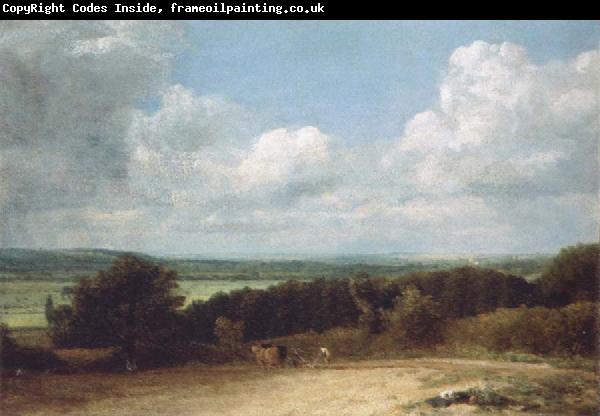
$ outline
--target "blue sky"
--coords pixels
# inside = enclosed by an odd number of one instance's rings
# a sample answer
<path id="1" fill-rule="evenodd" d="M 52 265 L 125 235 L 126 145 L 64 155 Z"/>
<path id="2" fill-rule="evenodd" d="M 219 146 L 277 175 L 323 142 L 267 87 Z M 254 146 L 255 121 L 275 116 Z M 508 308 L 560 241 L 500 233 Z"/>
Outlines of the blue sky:
<path id="1" fill-rule="evenodd" d="M 558 21 L 448 21 L 341 21 L 257 21 L 196 21 L 189 23 L 188 34 L 189 47 L 179 56 L 173 79 L 201 94 L 219 94 L 245 105 L 260 114 L 273 125 L 319 125 L 324 132 L 341 136 L 351 142 L 387 138 L 398 134 L 405 123 L 416 113 L 431 106 L 437 98 L 437 88 L 451 54 L 456 48 L 480 39 L 489 43 L 512 42 L 524 46 L 533 62 L 539 64 L 571 58 L 584 51 L 598 47 L 600 40 L 600 24 L 596 22 Z"/>
<path id="2" fill-rule="evenodd" d="M 597 22 L 279 21 L 157 21 L 25 21 L 0 23 L 0 121 L 0 246 L 46 248 L 95 247 L 174 254 L 243 253 L 503 252 L 554 252 L 567 245 L 598 240 L 598 139 L 600 135 L 600 28 Z"/>

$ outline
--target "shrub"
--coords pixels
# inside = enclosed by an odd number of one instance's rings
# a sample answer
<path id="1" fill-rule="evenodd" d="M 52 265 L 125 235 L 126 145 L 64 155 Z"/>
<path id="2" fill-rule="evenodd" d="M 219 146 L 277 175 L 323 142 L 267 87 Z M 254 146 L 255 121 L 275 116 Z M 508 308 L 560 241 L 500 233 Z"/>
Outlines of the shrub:
<path id="1" fill-rule="evenodd" d="M 242 321 L 234 322 L 224 317 L 217 317 L 215 324 L 215 334 L 218 340 L 218 344 L 224 353 L 235 356 L 240 354 L 244 338 L 244 322 Z"/>
<path id="2" fill-rule="evenodd" d="M 546 306 L 555 307 L 583 301 L 596 301 L 598 293 L 598 260 L 600 256 L 600 244 L 595 244 L 581 245 L 563 248 L 554 259 L 550 266 L 536 282 L 538 302 Z"/>
<path id="3" fill-rule="evenodd" d="M 570 355 L 591 355 L 595 354 L 596 338 L 596 322 L 597 304 L 590 302 L 580 302 L 558 309 L 544 307 L 500 309 L 492 313 L 484 314 L 475 317 L 452 321 L 447 326 L 444 336 L 447 343 L 453 346 L 481 346 L 492 352 L 514 351 L 535 354 Z"/>
<path id="4" fill-rule="evenodd" d="M 19 346 L 10 335 L 8 328 L 4 325 L 0 325 L 0 370 L 17 369 L 25 369 L 38 370 L 53 369 L 61 367 L 64 363 L 51 351 L 40 348 L 24 348 Z"/>
<path id="5" fill-rule="evenodd" d="M 598 344 L 597 340 L 598 330 L 598 324 L 597 320 L 598 314 L 598 304 L 591 302 L 579 302 L 565 307 L 561 310 L 565 325 L 563 339 L 567 341 L 561 348 L 566 352 L 576 355 L 596 355 Z"/>
<path id="6" fill-rule="evenodd" d="M 49 324 L 48 333 L 55 347 L 70 347 L 75 345 L 76 343 L 73 336 L 72 329 L 73 312 L 71 306 L 67 305 L 61 305 L 53 309 L 51 316 L 49 318 Z"/>
<path id="7" fill-rule="evenodd" d="M 433 301 L 432 296 L 424 296 L 415 286 L 410 286 L 403 291 L 401 296 L 397 297 L 394 302 L 393 310 L 387 314 L 387 327 L 400 346 L 405 347 L 410 347 L 431 346 L 437 344 L 442 338 L 441 334 L 442 318 L 439 312 L 439 305 Z"/>

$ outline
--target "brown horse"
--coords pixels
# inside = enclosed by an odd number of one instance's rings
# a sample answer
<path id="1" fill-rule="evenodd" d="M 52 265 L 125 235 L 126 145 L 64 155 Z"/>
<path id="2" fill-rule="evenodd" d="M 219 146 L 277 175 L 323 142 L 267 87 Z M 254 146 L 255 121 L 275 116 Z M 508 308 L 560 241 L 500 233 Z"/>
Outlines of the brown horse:
<path id="1" fill-rule="evenodd" d="M 259 365 L 266 369 L 274 367 L 278 367 L 282 366 L 285 361 L 287 357 L 287 347 L 279 345 L 275 346 L 270 344 L 263 344 L 259 345 L 255 345 L 250 348 L 255 357 Z"/>

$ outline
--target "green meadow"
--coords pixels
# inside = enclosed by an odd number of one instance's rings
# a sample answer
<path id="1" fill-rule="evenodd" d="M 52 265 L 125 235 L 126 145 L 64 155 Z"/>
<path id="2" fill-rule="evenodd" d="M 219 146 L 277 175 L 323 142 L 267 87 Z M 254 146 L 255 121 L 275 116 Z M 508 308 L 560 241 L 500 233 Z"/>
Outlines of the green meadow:
<path id="1" fill-rule="evenodd" d="M 63 293 L 63 288 L 69 287 L 74 283 L 57 281 L 4 281 L 0 287 L 0 321 L 12 328 L 41 327 L 47 327 L 44 311 L 47 295 L 51 295 L 55 305 L 71 303 L 68 295 Z M 183 280 L 179 282 L 180 292 L 186 299 L 186 305 L 198 300 L 206 300 L 215 293 L 226 292 L 247 287 L 259 289 L 264 289 L 282 281 L 276 280 Z"/>
<path id="2" fill-rule="evenodd" d="M 277 283 L 292 279 L 304 281 L 320 278 L 330 279 L 343 278 L 362 273 L 380 277 L 396 277 L 413 272 L 441 270 L 466 265 L 473 265 L 492 268 L 533 279 L 542 271 L 550 256 L 544 255 L 446 255 L 401 253 L 396 254 L 328 256 L 317 257 L 289 256 L 222 258 L 188 258 L 154 257 L 141 253 L 132 253 L 137 256 L 160 263 L 178 272 L 181 295 L 186 296 L 186 305 L 196 300 L 205 300 L 215 293 L 228 292 L 246 287 L 264 289 Z M 94 249 L 52 250 L 0 249 L 0 321 L 13 328 L 36 327 L 46 327 L 44 307 L 49 294 L 55 305 L 70 304 L 69 290 L 82 278 L 106 269 L 124 252 Z"/>

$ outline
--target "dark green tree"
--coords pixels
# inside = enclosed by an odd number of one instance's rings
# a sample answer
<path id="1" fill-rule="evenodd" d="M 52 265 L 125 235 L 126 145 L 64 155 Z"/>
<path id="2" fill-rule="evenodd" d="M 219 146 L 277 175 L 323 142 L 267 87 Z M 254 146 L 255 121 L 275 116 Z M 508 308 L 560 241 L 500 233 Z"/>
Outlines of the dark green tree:
<path id="1" fill-rule="evenodd" d="M 77 342 L 73 343 L 74 339 L 72 331 L 73 325 L 73 311 L 71 305 L 60 305 L 54 309 L 49 324 L 48 334 L 52 341 L 55 347 L 69 347 L 76 346 Z"/>
<path id="2" fill-rule="evenodd" d="M 370 277 L 365 273 L 350 279 L 348 283 L 350 292 L 355 303 L 360 313 L 358 320 L 359 326 L 365 329 L 371 334 L 376 334 L 382 332 L 384 328 L 384 312 L 381 304 L 382 292 L 381 287 L 384 282 L 380 279 L 376 280 Z"/>
<path id="3" fill-rule="evenodd" d="M 441 332 L 442 322 L 442 317 L 439 311 L 439 306 L 429 295 L 422 295 L 418 288 L 410 286 L 402 292 L 402 295 L 396 298 L 394 308 L 387 315 L 387 323 L 388 329 L 399 344 L 404 347 L 415 347 L 432 346 L 439 342 L 442 338 Z"/>
<path id="4" fill-rule="evenodd" d="M 125 353 L 128 369 L 136 369 L 137 361 L 139 349 L 150 350 L 161 347 L 171 340 L 177 323 L 176 311 L 183 303 L 184 298 L 174 293 L 178 286 L 176 273 L 162 266 L 145 261 L 130 255 L 126 255 L 116 260 L 109 270 L 99 272 L 96 277 L 82 280 L 74 289 L 73 310 L 73 329 L 78 343 L 87 346 L 118 346 Z"/>
<path id="5" fill-rule="evenodd" d="M 47 321 L 50 326 L 51 324 L 53 319 L 54 307 L 53 299 L 51 295 L 48 295 L 46 299 L 45 308 L 45 316 Z"/>
<path id="6" fill-rule="evenodd" d="M 580 301 L 596 301 L 598 290 L 598 261 L 600 253 L 599 244 L 590 244 L 586 245 L 580 245 L 563 248 L 537 282 L 538 302 L 551 307 L 561 306 Z"/>

